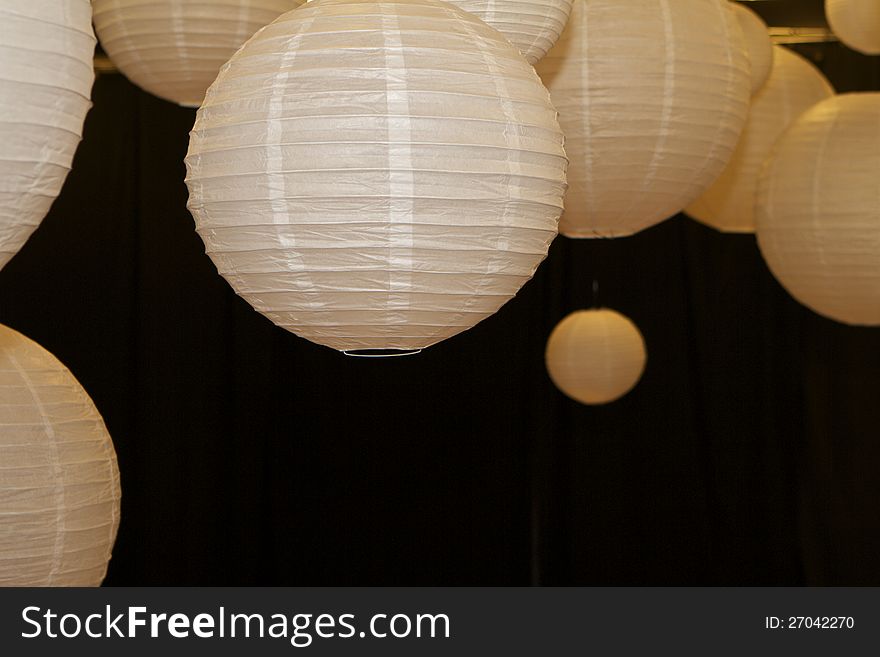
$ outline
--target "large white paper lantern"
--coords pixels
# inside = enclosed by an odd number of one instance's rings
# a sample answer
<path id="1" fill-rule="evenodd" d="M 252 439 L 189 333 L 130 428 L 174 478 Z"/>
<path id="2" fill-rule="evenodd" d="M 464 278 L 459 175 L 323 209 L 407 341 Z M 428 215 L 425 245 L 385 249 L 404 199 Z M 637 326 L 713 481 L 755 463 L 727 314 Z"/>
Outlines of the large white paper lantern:
<path id="1" fill-rule="evenodd" d="M 551 93 L 566 139 L 566 150 L 570 159 L 569 186 L 559 232 L 570 237 L 614 237 L 630 235 L 674 215 L 698 197 L 721 172 L 734 151 L 747 114 L 750 96 L 749 65 L 736 15 L 726 0 L 575 0 L 570 20 L 557 45 L 538 64 L 538 71 Z"/>
<path id="2" fill-rule="evenodd" d="M 104 579 L 119 523 L 121 493 L 116 458 L 111 439 L 91 399 L 67 369 L 50 353 L 16 331 L 0 325 L 0 586 L 99 586 Z"/>
<path id="3" fill-rule="evenodd" d="M 755 232 L 755 194 L 762 166 L 780 135 L 804 112 L 817 103 L 834 95 L 834 89 L 820 71 L 804 58 L 783 46 L 775 46 L 776 53 L 772 73 L 768 81 L 753 99 L 747 123 L 732 159 L 720 176 L 704 194 L 686 209 L 688 215 L 723 232 L 750 233 Z"/>
<path id="4" fill-rule="evenodd" d="M 476 15 L 488 24 L 503 33 L 521 52 L 532 65 L 536 64 L 557 41 L 564 28 L 570 14 L 572 0 L 449 0 L 454 4 Z"/>
<path id="5" fill-rule="evenodd" d="M 833 32 L 847 47 L 867 55 L 880 55 L 880 0 L 826 0 L 825 8 L 828 21 Z"/>
<path id="6" fill-rule="evenodd" d="M 735 2 L 731 5 L 736 13 L 744 38 L 746 48 L 749 58 L 751 73 L 751 91 L 754 96 L 767 80 L 771 72 L 774 55 L 773 45 L 768 32 L 768 27 L 761 17 L 752 10 L 745 6 Z"/>
<path id="7" fill-rule="evenodd" d="M 758 243 L 768 266 L 779 281 L 797 300 L 820 314 L 847 324 L 880 326 L 880 93 L 858 93 L 836 96 L 820 103 L 805 113 L 780 140 L 766 166 L 758 187 L 757 220 Z"/>
<path id="8" fill-rule="evenodd" d="M 639 381 L 645 368 L 647 356 L 643 337 L 631 320 L 616 311 L 605 309 L 593 309 L 574 312 L 562 320 L 553 330 L 547 344 L 545 358 L 548 373 L 557 388 L 569 397 L 584 404 L 592 405 L 609 403 L 627 394 Z"/>
<path id="9" fill-rule="evenodd" d="M 302 4 L 306 0 L 93 0 L 95 26 L 102 46 L 119 70 L 133 83 L 152 94 L 185 106 L 198 107 L 209 85 L 214 81 L 220 68 L 248 38 L 281 14 Z"/>
<path id="10" fill-rule="evenodd" d="M 91 105 L 90 96 L 94 79 L 93 62 L 95 39 L 91 25 L 91 8 L 88 0 L 4 0 L 0 12 L 0 269 L 13 257 L 44 218 L 62 188 L 81 138 L 84 119 Z"/>
<path id="11" fill-rule="evenodd" d="M 275 323 L 309 340 L 344 351 L 378 349 L 417 350 L 464 331 L 501 308 L 533 274 L 555 236 L 565 188 L 563 139 L 549 95 L 533 69 L 501 34 L 452 4 L 430 0 L 317 0 L 284 15 L 249 41 L 223 69 L 198 113 L 187 158 L 190 207 L 210 256 L 235 291 Z"/>

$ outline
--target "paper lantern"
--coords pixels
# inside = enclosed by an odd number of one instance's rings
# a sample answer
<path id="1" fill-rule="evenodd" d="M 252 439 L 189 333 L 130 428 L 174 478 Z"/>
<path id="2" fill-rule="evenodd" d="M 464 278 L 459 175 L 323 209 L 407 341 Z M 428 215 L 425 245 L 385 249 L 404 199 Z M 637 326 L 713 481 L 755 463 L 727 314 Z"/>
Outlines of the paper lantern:
<path id="1" fill-rule="evenodd" d="M 686 209 L 688 215 L 723 232 L 751 233 L 755 231 L 755 195 L 761 168 L 779 136 L 805 111 L 817 103 L 833 95 L 835 91 L 825 77 L 811 63 L 785 47 L 775 46 L 776 53 L 772 75 L 766 84 L 753 99 L 747 123 L 732 159 L 720 176 L 704 194 Z"/>
<path id="2" fill-rule="evenodd" d="M 557 41 L 564 28 L 570 14 L 572 0 L 449 0 L 454 4 L 476 15 L 488 24 L 503 33 L 520 51 L 531 64 L 536 64 Z"/>
<path id="3" fill-rule="evenodd" d="M 847 47 L 867 55 L 880 55 L 880 0 L 826 0 L 825 7 L 827 19 L 833 32 Z"/>
<path id="4" fill-rule="evenodd" d="M 647 356 L 643 338 L 637 327 L 626 317 L 615 311 L 607 309 L 594 309 L 574 312 L 562 320 L 555 328 L 551 334 L 546 347 L 545 362 L 550 377 L 557 388 L 569 397 L 584 404 L 592 405 L 609 403 L 625 395 L 637 384 L 643 373 Z"/>
<path id="5" fill-rule="evenodd" d="M 95 26 L 102 46 L 119 70 L 133 83 L 156 96 L 189 107 L 199 107 L 207 88 L 215 79 L 221 67 L 248 38 L 281 14 L 302 4 L 306 0 L 93 0 Z"/>
<path id="6" fill-rule="evenodd" d="M 37 2 L 33 0 L 5 0 L 0 19 L 0 102 L 0 255 L 0 269 L 14 256 L 45 217 L 63 185 L 81 137 L 85 117 L 91 105 L 90 98 L 94 78 L 93 63 L 95 39 L 91 26 L 91 8 L 88 0 L 56 0 L 52 2 Z"/>
<path id="7" fill-rule="evenodd" d="M 571 18 L 558 43 L 538 65 L 538 71 L 551 93 L 566 139 L 566 151 L 571 161 L 568 174 L 569 187 L 559 231 L 569 237 L 615 237 L 633 234 L 678 213 L 701 194 L 721 172 L 733 153 L 746 118 L 750 96 L 749 66 L 736 16 L 726 0 L 574 0 Z"/>
<path id="8" fill-rule="evenodd" d="M 532 67 L 500 33 L 452 4 L 430 0 L 317 0 L 286 14 L 251 39 L 223 69 L 198 113 L 187 160 L 191 210 L 210 257 L 238 294 L 274 322 L 307 339 L 340 350 L 419 350 L 467 329 L 499 309 L 533 274 L 555 236 L 565 188 L 563 138 L 547 93 Z"/>
<path id="9" fill-rule="evenodd" d="M 0 326 L 0 586 L 99 586 L 105 576 L 119 522 L 121 494 L 115 452 L 104 422 L 87 394 L 71 374 L 55 357 L 31 340 L 4 326 Z"/>
<path id="10" fill-rule="evenodd" d="M 749 58 L 751 73 L 751 94 L 755 95 L 768 79 L 773 65 L 774 51 L 766 23 L 754 11 L 738 3 L 731 3 L 743 33 L 745 45 Z"/>
<path id="11" fill-rule="evenodd" d="M 758 187 L 757 208 L 757 232 L 760 249 L 773 274 L 793 297 L 819 314 L 847 324 L 880 326 L 880 92 L 839 95 L 821 102 L 805 113 L 780 140 L 766 166 Z"/>

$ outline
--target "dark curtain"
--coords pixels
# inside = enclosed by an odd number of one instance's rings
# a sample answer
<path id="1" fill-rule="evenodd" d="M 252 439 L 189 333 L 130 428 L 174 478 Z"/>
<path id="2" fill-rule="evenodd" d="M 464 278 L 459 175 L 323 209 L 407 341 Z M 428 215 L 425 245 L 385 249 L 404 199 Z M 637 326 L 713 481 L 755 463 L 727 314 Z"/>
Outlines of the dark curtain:
<path id="1" fill-rule="evenodd" d="M 194 113 L 152 98 L 115 75 L 98 80 L 84 140 L 63 194 L 28 245 L 0 274 L 0 320 L 34 338 L 64 361 L 92 395 L 115 440 L 123 481 L 123 519 L 107 582 L 116 585 L 228 585 L 789 584 L 880 585 L 880 330 L 849 328 L 818 317 L 789 298 L 766 270 L 752 236 L 724 236 L 680 216 L 632 238 L 603 241 L 557 240 L 535 279 L 503 311 L 466 333 L 412 357 L 374 360 L 348 358 L 276 328 L 234 295 L 206 257 L 187 210 L 183 160 Z M 649 366 L 639 387 L 623 400 L 598 409 L 579 406 L 555 391 L 543 368 L 543 345 L 553 326 L 568 312 L 599 302 L 629 315 L 642 329 L 649 349 Z M 810 49 L 839 89 L 880 89 L 880 63 L 834 46 Z"/>

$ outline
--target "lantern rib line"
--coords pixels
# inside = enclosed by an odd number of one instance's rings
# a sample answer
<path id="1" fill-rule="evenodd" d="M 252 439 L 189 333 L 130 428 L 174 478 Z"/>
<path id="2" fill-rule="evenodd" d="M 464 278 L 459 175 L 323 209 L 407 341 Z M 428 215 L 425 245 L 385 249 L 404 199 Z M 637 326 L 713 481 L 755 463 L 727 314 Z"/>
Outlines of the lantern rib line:
<path id="1" fill-rule="evenodd" d="M 93 43 L 97 43 L 97 39 L 93 33 L 85 30 L 79 29 L 70 24 L 58 23 L 49 20 L 41 19 L 38 20 L 31 16 L 20 13 L 10 11 L 6 9 L 0 8 L 0 16 L 9 16 L 15 19 L 19 19 L 28 23 L 35 23 L 38 27 L 42 24 L 46 24 L 50 25 L 54 28 L 58 28 L 70 32 L 88 37 Z"/>
<path id="2" fill-rule="evenodd" d="M 509 152 L 509 149 L 499 145 L 470 143 L 457 143 L 413 141 L 412 145 L 423 147 L 455 150 L 460 147 L 464 147 L 502 152 Z M 399 142 L 379 141 L 374 140 L 368 141 L 345 141 L 333 140 L 326 141 L 281 142 L 280 146 L 293 146 L 297 147 L 308 146 L 336 145 L 367 146 L 371 145 L 382 146 L 395 146 Z M 220 153 L 229 153 L 252 150 L 258 152 L 265 149 L 260 146 L 235 146 L 237 147 L 218 148 L 209 150 L 203 149 L 197 152 L 199 156 Z M 567 159 L 560 148 L 553 151 L 548 151 L 525 150 L 520 152 L 536 154 L 556 159 Z"/>

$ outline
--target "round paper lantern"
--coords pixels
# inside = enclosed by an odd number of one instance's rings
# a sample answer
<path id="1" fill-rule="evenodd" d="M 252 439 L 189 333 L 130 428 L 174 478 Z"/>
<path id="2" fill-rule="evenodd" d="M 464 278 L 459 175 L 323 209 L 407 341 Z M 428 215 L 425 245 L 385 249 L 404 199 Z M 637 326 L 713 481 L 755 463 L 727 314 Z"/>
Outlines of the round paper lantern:
<path id="1" fill-rule="evenodd" d="M 449 0 L 454 4 L 476 15 L 488 24 L 503 33 L 520 51 L 531 64 L 536 64 L 557 41 L 564 28 L 570 14 L 572 0 Z"/>
<path id="2" fill-rule="evenodd" d="M 119 522 L 121 493 L 115 452 L 109 434 L 92 401 L 70 372 L 53 356 L 31 340 L 4 326 L 0 326 L 0 586 L 99 586 L 106 573 Z"/>
<path id="3" fill-rule="evenodd" d="M 751 92 L 753 96 L 762 87 L 769 77 L 773 63 L 774 53 L 773 45 L 768 32 L 768 26 L 755 12 L 741 4 L 733 3 L 732 5 L 739 21 L 743 34 L 751 68 Z"/>
<path id="4" fill-rule="evenodd" d="M 236 292 L 275 323 L 307 339 L 340 350 L 419 350 L 458 333 L 497 311 L 534 274 L 555 235 L 564 193 L 566 161 L 555 111 L 533 68 L 500 33 L 452 4 L 430 0 L 314 0 L 263 29 L 232 58 L 209 91 L 196 119 L 187 160 L 191 210 L 210 257 Z"/>
<path id="5" fill-rule="evenodd" d="M 804 114 L 779 141 L 766 166 L 758 186 L 757 209 L 757 232 L 760 249 L 771 271 L 793 297 L 819 314 L 847 324 L 880 326 L 880 92 L 838 95 L 818 104 Z"/>
<path id="6" fill-rule="evenodd" d="M 721 172 L 734 151 L 747 114 L 750 95 L 749 66 L 736 16 L 726 0 L 574 0 L 571 18 L 558 43 L 538 65 L 538 71 L 551 93 L 566 139 L 566 151 L 571 161 L 568 174 L 569 187 L 559 231 L 569 237 L 615 237 L 633 234 L 678 213 L 701 194 Z"/>
<path id="7" fill-rule="evenodd" d="M 637 384 L 643 373 L 647 357 L 643 338 L 637 327 L 626 317 L 615 311 L 607 309 L 594 309 L 574 312 L 562 320 L 552 332 L 547 344 L 545 356 L 546 366 L 551 379 L 558 389 L 573 400 L 590 405 L 609 403 L 625 395 Z"/>
<path id="8" fill-rule="evenodd" d="M 248 38 L 281 14 L 302 4 L 304 0 L 93 0 L 95 26 L 102 46 L 119 70 L 137 86 L 159 97 L 189 107 L 199 107 L 207 88 L 215 79 L 221 67 Z"/>
<path id="9" fill-rule="evenodd" d="M 56 0 L 52 2 L 37 2 L 33 0 L 6 0 L 0 19 L 0 151 L 0 269 L 14 256 L 47 214 L 64 183 L 82 134 L 84 119 L 91 105 L 90 98 L 94 78 L 93 63 L 95 40 L 91 25 L 91 8 L 88 0 Z"/>
<path id="10" fill-rule="evenodd" d="M 767 83 L 753 98 L 747 123 L 732 159 L 720 176 L 703 195 L 686 209 L 688 215 L 723 232 L 751 233 L 755 231 L 755 195 L 761 168 L 779 136 L 805 111 L 817 103 L 833 95 L 834 90 L 828 81 L 811 63 L 787 48 L 775 46 L 776 53 L 772 73 Z"/>
<path id="11" fill-rule="evenodd" d="M 825 8 L 828 21 L 833 32 L 847 47 L 867 55 L 880 55 L 880 0 L 826 0 Z"/>

